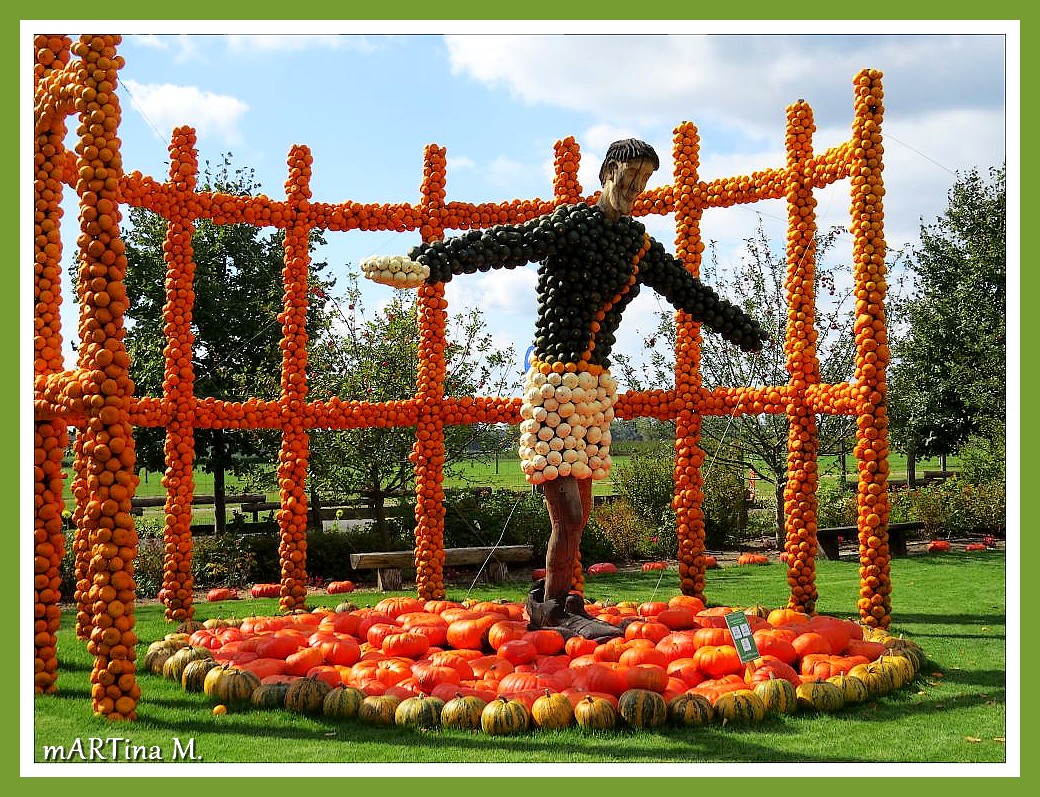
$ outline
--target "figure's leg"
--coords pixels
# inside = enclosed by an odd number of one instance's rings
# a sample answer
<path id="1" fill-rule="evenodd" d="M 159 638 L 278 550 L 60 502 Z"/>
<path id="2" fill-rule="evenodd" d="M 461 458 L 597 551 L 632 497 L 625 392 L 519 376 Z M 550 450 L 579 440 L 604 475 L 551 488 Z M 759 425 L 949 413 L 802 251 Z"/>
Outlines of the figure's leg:
<path id="1" fill-rule="evenodd" d="M 546 578 L 533 586 L 527 604 L 531 628 L 554 628 L 566 637 L 577 635 L 601 641 L 624 635 L 623 628 L 590 617 L 584 609 L 584 601 L 580 595 L 570 593 L 581 537 L 592 507 L 592 479 L 579 480 L 568 476 L 544 482 L 543 490 L 552 525 L 552 530 L 547 551 Z"/>
<path id="2" fill-rule="evenodd" d="M 545 597 L 563 603 L 570 589 L 573 578 L 573 569 L 580 547 L 580 542 L 587 517 L 581 488 L 577 479 L 567 476 L 545 481 L 543 488 L 552 528 L 547 550 L 545 589 Z M 591 497 L 591 479 L 581 480 L 588 483 Z"/>

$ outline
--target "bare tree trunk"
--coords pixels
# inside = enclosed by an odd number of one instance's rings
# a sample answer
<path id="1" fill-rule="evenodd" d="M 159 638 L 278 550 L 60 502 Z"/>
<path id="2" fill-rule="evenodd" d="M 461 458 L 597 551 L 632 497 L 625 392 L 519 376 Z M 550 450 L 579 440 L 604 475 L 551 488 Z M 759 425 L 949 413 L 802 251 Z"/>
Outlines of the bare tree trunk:
<path id="1" fill-rule="evenodd" d="M 376 527 L 385 550 L 388 549 L 391 544 L 385 506 L 385 496 L 381 491 L 373 496 L 373 500 L 371 506 L 373 513 Z"/>
<path id="2" fill-rule="evenodd" d="M 775 540 L 777 548 L 781 549 L 785 548 L 786 538 L 785 526 L 784 493 L 786 480 L 782 480 L 778 476 L 775 488 L 776 512 L 776 536 Z"/>
<path id="3" fill-rule="evenodd" d="M 371 490 L 366 494 L 368 499 L 369 507 L 374 519 L 375 527 L 385 551 L 390 547 L 390 539 L 385 508 L 386 495 L 379 477 L 379 465 L 373 461 L 370 471 Z"/>
<path id="4" fill-rule="evenodd" d="M 214 448 L 212 466 L 214 481 L 214 510 L 215 516 L 214 527 L 216 534 L 223 534 L 226 529 L 225 472 L 225 442 L 223 429 L 214 429 Z"/>
<path id="5" fill-rule="evenodd" d="M 907 484 L 910 489 L 916 488 L 916 453 L 912 450 L 907 453 Z"/>
<path id="6" fill-rule="evenodd" d="M 319 530 L 323 529 L 321 499 L 316 489 L 312 488 L 310 495 L 309 505 L 310 521 L 312 528 Z"/>

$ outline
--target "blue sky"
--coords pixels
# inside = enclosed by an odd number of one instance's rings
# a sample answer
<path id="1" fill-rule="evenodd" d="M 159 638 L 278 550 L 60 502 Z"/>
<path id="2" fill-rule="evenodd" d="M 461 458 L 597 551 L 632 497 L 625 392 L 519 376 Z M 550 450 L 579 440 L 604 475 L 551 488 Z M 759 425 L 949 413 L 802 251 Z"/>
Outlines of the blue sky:
<path id="1" fill-rule="evenodd" d="M 183 123 L 197 128 L 200 162 L 231 152 L 235 165 L 253 168 L 265 194 L 282 196 L 287 152 L 295 143 L 309 146 L 314 158 L 314 201 L 418 201 L 423 147 L 432 142 L 448 148 L 448 200 L 490 201 L 551 196 L 553 142 L 573 134 L 586 156 L 579 176 L 588 194 L 598 187 L 595 177 L 603 151 L 612 140 L 632 135 L 654 143 L 664 163 L 649 186 L 669 180 L 672 129 L 683 120 L 695 122 L 701 134 L 701 177 L 709 179 L 783 165 L 784 107 L 802 97 L 815 109 L 818 151 L 847 139 L 852 115 L 852 79 L 865 66 L 885 72 L 886 234 L 892 248 L 916 243 L 921 219 L 930 222 L 944 210 L 956 173 L 1010 162 L 1009 189 L 1014 187 L 1017 152 L 1018 30 L 1009 23 L 870 23 L 866 33 L 844 23 L 730 23 L 612 23 L 332 22 L 228 23 L 220 25 L 172 21 L 110 24 L 124 33 L 120 94 L 124 168 L 164 178 L 170 130 Z M 529 342 L 535 314 L 535 272 L 533 267 L 454 280 L 448 288 L 452 307 L 480 306 L 497 341 L 523 352 Z M 760 216 L 770 231 L 782 238 L 785 208 L 778 202 L 706 213 L 704 236 L 719 241 L 723 264 L 740 256 L 740 241 L 753 233 Z M 418 240 L 415 234 L 356 232 L 328 235 L 329 245 L 315 254 L 341 276 L 366 255 L 402 253 Z M 617 350 L 635 352 L 663 303 L 645 291 L 627 311 Z M 820 193 L 820 225 L 847 224 L 847 183 Z M 671 218 L 646 219 L 651 232 L 671 248 Z M 370 308 L 387 299 L 388 289 L 373 285 L 367 293 Z M 724 276 L 715 287 L 727 295 Z"/>

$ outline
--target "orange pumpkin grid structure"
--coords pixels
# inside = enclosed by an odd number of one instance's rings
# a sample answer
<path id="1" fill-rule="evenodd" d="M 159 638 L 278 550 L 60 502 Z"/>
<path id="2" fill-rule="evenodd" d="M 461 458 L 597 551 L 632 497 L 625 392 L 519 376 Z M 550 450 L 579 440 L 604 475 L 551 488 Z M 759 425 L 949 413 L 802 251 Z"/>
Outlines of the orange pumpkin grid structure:
<path id="1" fill-rule="evenodd" d="M 301 609 L 306 602 L 306 477 L 311 429 L 397 425 L 417 428 L 411 457 L 416 475 L 416 590 L 422 599 L 443 599 L 444 424 L 517 422 L 519 399 L 444 395 L 447 305 L 442 284 L 425 285 L 419 290 L 420 366 L 414 399 L 381 403 L 308 400 L 306 367 L 307 241 L 310 231 L 416 230 L 425 242 L 441 238 L 446 230 L 531 220 L 560 204 L 590 201 L 577 178 L 582 153 L 573 137 L 556 143 L 552 198 L 475 204 L 447 200 L 445 148 L 426 146 L 419 203 L 312 202 L 312 157 L 307 147 L 294 146 L 288 156 L 284 199 L 197 193 L 198 157 L 193 129 L 176 128 L 170 144 L 170 171 L 165 182 L 124 170 L 121 157 L 118 35 L 40 36 L 34 38 L 35 488 L 35 690 L 53 692 L 57 676 L 55 635 L 60 618 L 59 567 L 64 551 L 61 459 L 71 426 L 77 429 L 71 478 L 78 633 L 94 657 L 91 692 L 95 713 L 114 719 L 133 719 L 140 690 L 135 680 L 134 627 L 136 532 L 130 509 L 137 482 L 133 426 L 166 427 L 163 601 L 168 621 L 183 622 L 193 617 L 190 516 L 195 428 L 275 429 L 283 433 L 279 459 L 279 598 L 283 611 Z M 707 563 L 704 540 L 701 418 L 705 415 L 785 413 L 790 422 L 785 545 L 791 608 L 812 612 L 816 602 L 816 413 L 856 417 L 861 618 L 865 624 L 885 629 L 891 618 L 887 482 L 888 429 L 885 371 L 890 358 L 886 329 L 881 122 L 883 114 L 881 73 L 864 69 L 854 80 L 855 102 L 851 138 L 821 153 L 813 152 L 813 111 L 802 101 L 788 108 L 785 165 L 707 182 L 699 178 L 699 136 L 693 123 L 679 124 L 673 138 L 674 182 L 641 195 L 633 214 L 675 214 L 677 257 L 697 276 L 704 248 L 699 229 L 703 210 L 786 197 L 789 217 L 787 289 L 790 309 L 784 342 L 789 378 L 786 385 L 705 389 L 701 382 L 699 325 L 678 314 L 675 388 L 620 395 L 615 411 L 620 418 L 645 416 L 676 420 L 675 497 L 679 586 L 684 594 L 704 598 Z M 194 300 L 191 230 L 199 219 L 279 227 L 285 233 L 281 390 L 276 400 L 210 401 L 194 396 L 191 323 Z M 812 333 L 815 209 L 814 191 L 846 178 L 850 181 L 856 307 L 854 380 L 838 384 L 822 383 Z M 124 335 L 126 254 L 119 226 L 123 204 L 152 209 L 170 222 L 164 253 L 171 288 L 163 313 L 167 338 L 163 396 L 134 398 Z M 60 316 L 61 200 L 65 185 L 76 190 L 80 208 L 77 294 L 81 305 L 77 367 L 65 370 Z M 79 116 L 75 151 L 66 150 L 67 118 Z M 583 591 L 584 570 L 576 560 L 573 588 Z"/>

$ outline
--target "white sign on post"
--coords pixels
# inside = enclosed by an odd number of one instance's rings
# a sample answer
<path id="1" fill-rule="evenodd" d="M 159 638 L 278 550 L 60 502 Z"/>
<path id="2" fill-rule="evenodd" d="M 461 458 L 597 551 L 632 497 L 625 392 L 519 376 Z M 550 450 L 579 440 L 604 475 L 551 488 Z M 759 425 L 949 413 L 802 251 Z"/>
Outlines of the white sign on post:
<path id="1" fill-rule="evenodd" d="M 724 616 L 735 648 L 742 663 L 747 663 L 760 657 L 746 613 L 737 610 Z"/>

